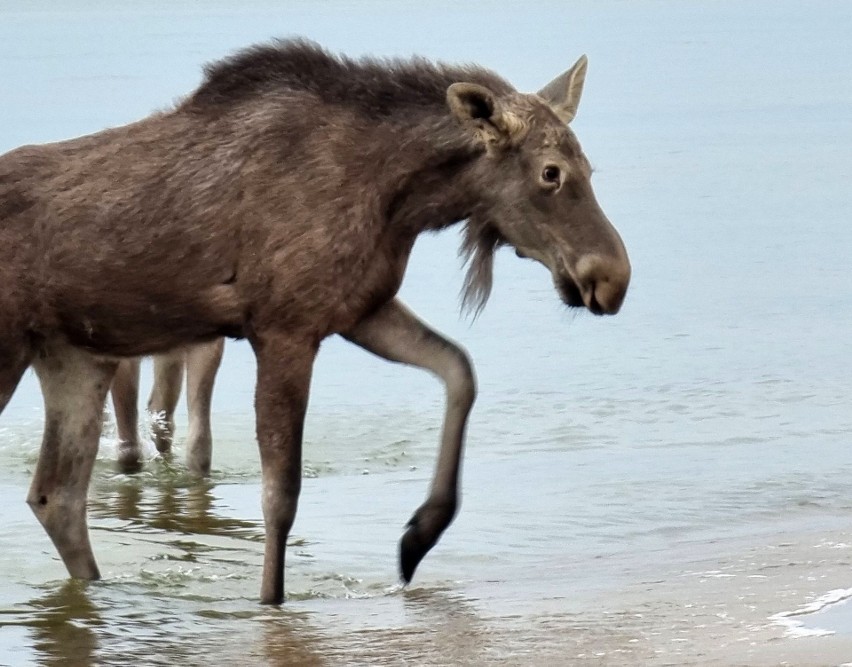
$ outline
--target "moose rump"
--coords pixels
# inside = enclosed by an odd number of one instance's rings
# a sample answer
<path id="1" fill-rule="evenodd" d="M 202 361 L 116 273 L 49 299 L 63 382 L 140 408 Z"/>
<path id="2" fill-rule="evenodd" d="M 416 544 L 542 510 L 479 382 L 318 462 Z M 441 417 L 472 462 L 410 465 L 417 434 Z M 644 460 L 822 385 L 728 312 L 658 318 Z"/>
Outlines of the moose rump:
<path id="1" fill-rule="evenodd" d="M 256 416 L 262 467 L 266 543 L 261 600 L 276 603 L 283 599 L 284 553 L 300 490 L 302 428 L 313 362 L 321 340 L 335 333 L 384 358 L 432 370 L 446 385 L 447 403 L 437 467 L 428 498 L 410 521 L 401 543 L 401 573 L 406 580 L 452 520 L 458 506 L 458 478 L 465 426 L 476 392 L 472 366 L 462 348 L 425 325 L 395 298 L 416 236 L 464 221 L 469 267 L 466 298 L 471 307 L 481 307 L 489 293 L 493 252 L 503 244 L 545 265 L 563 302 L 601 314 L 618 312 L 629 282 L 630 267 L 623 244 L 593 197 L 588 163 L 568 125 L 576 111 L 586 72 L 585 58 L 536 94 L 521 94 L 490 70 L 407 61 L 355 60 L 334 56 L 308 42 L 290 41 L 252 48 L 209 67 L 201 87 L 175 108 L 127 126 L 60 143 L 20 148 L 0 157 L 0 278 L 8 288 L 0 297 L 0 410 L 6 404 L 26 367 L 34 366 L 42 386 L 46 409 L 44 440 L 28 499 L 73 577 L 98 578 L 86 526 L 85 496 L 98 442 L 104 399 L 120 358 L 161 352 L 222 336 L 247 337 L 257 357 Z"/>

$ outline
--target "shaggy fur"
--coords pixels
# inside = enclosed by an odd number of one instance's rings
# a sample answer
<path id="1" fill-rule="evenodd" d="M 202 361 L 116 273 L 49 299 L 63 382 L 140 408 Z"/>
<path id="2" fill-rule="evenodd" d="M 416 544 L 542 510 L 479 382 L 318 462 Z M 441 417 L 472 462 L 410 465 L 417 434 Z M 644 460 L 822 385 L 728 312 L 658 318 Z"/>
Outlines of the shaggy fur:
<path id="1" fill-rule="evenodd" d="M 445 112 L 447 88 L 454 82 L 467 81 L 486 86 L 497 94 L 510 94 L 514 90 L 510 84 L 494 73 L 474 65 L 464 67 L 433 64 L 424 59 L 352 59 L 335 55 L 306 40 L 276 41 L 271 44 L 255 46 L 205 68 L 205 80 L 185 104 L 187 108 L 203 113 L 222 113 L 257 96 L 299 91 L 317 96 L 322 102 L 347 107 L 369 119 L 376 120 L 399 114 L 406 114 L 408 120 L 426 110 Z M 477 315 L 486 304 L 492 285 L 493 253 L 501 243 L 499 231 L 486 223 L 469 219 L 465 225 L 464 241 L 460 252 L 468 267 L 462 294 L 462 308 Z M 518 120 L 516 132 L 523 132 L 522 122 Z M 392 217 L 395 209 L 392 204 L 389 211 Z M 434 130 L 442 130 L 439 124 Z"/>
<path id="2" fill-rule="evenodd" d="M 486 86 L 498 94 L 508 94 L 514 90 L 510 84 L 494 73 L 477 66 L 464 67 L 433 64 L 421 57 L 408 60 L 363 58 L 358 60 L 334 55 L 315 44 L 304 40 L 278 41 L 269 44 L 252 47 L 205 68 L 205 79 L 199 88 L 187 101 L 187 105 L 200 110 L 221 111 L 222 106 L 229 107 L 260 95 L 280 93 L 284 91 L 299 91 L 314 95 L 325 104 L 347 106 L 372 119 L 387 117 L 406 108 L 420 110 L 427 108 L 444 112 L 446 108 L 446 90 L 453 82 L 468 81 Z"/>

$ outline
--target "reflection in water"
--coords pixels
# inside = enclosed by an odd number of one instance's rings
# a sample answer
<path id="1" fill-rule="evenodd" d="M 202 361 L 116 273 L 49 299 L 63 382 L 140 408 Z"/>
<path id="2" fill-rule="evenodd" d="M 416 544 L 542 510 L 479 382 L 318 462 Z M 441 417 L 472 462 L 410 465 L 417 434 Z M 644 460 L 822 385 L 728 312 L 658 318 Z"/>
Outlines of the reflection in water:
<path id="1" fill-rule="evenodd" d="M 321 610 L 325 617 L 340 618 L 325 644 L 323 656 L 328 656 L 332 664 L 396 665 L 401 664 L 434 665 L 469 665 L 482 664 L 489 647 L 489 631 L 473 603 L 462 596 L 440 588 L 418 588 L 413 590 L 404 590 L 382 597 L 349 602 L 345 607 L 331 602 Z"/>
<path id="2" fill-rule="evenodd" d="M 31 622 L 34 648 L 40 655 L 39 665 L 93 665 L 93 657 L 98 646 L 98 641 L 94 628 L 102 623 L 97 607 L 92 602 L 86 592 L 88 583 L 77 580 L 69 580 L 57 589 L 31 601 L 28 605 L 36 612 Z"/>
<path id="3" fill-rule="evenodd" d="M 308 613 L 284 609 L 268 609 L 256 604 L 231 611 L 178 607 L 177 601 L 157 596 L 145 601 L 144 612 L 140 612 L 139 601 L 119 600 L 114 594 L 103 598 L 97 587 L 85 582 L 71 581 L 27 604 L 20 625 L 30 628 L 37 664 L 51 666 L 125 665 L 135 663 L 149 665 L 200 664 L 303 665 L 324 665 L 321 634 L 310 625 Z M 226 641 L 233 634 L 240 634 L 244 639 L 238 643 Z M 258 638 L 254 645 L 245 639 L 252 634 Z"/>
<path id="4" fill-rule="evenodd" d="M 90 499 L 89 512 L 92 517 L 107 519 L 117 518 L 128 523 L 124 530 L 131 532 L 165 531 L 186 534 L 215 535 L 255 541 L 263 541 L 263 529 L 258 523 L 224 516 L 216 512 L 215 484 L 208 480 L 201 480 L 162 461 L 151 473 L 135 476 L 118 475 L 108 479 L 95 479 L 97 493 Z M 156 484 L 150 483 L 152 476 Z"/>
<path id="5" fill-rule="evenodd" d="M 263 666 L 345 664 L 353 661 L 365 664 L 478 664 L 489 649 L 489 632 L 474 603 L 451 591 L 437 588 L 389 589 L 382 583 L 359 584 L 360 594 L 343 598 L 324 593 L 326 580 L 347 575 L 294 567 L 291 576 L 297 590 L 319 591 L 307 596 L 291 595 L 292 606 L 274 610 L 257 604 L 255 595 L 263 530 L 259 523 L 228 517 L 229 508 L 212 482 L 194 478 L 167 463 L 159 462 L 140 475 L 95 475 L 89 509 L 102 561 L 110 563 L 104 581 L 93 584 L 67 582 L 20 608 L 19 622 L 32 633 L 32 647 L 40 664 L 106 665 L 139 662 L 146 664 L 221 664 L 225 662 Z M 229 636 L 241 636 L 239 644 L 222 639 Z M 369 589 L 386 591 L 377 595 L 365 594 Z"/>
<path id="6" fill-rule="evenodd" d="M 324 640 L 308 622 L 309 614 L 283 609 L 279 612 L 262 620 L 262 629 L 255 652 L 262 664 L 274 667 L 285 665 L 296 665 L 310 667 L 328 664 L 323 657 L 328 651 L 322 648 Z"/>
<path id="7" fill-rule="evenodd" d="M 98 531 L 101 556 L 114 564 L 103 581 L 92 583 L 72 580 L 50 587 L 48 592 L 7 612 L 6 620 L 29 631 L 35 661 L 45 665 L 119 665 L 136 663 L 150 665 L 196 664 L 321 665 L 320 634 L 308 624 L 308 614 L 290 609 L 271 609 L 257 604 L 255 596 L 257 564 L 248 562 L 256 548 L 247 546 L 263 539 L 262 529 L 257 523 L 228 518 L 211 482 L 195 479 L 164 464 L 141 475 L 96 477 L 89 507 L 94 529 Z M 244 638 L 238 644 L 224 639 L 235 634 Z M 252 586 L 245 586 L 246 571 L 251 571 Z M 120 537 L 128 532 L 134 535 L 128 542 Z"/>
<path id="8" fill-rule="evenodd" d="M 474 605 L 459 594 L 450 590 L 432 589 L 416 589 L 405 591 L 404 598 L 406 612 L 420 625 L 429 631 L 429 641 L 434 645 L 447 664 L 468 665 L 481 664 L 481 659 L 487 648 L 487 634 L 483 621 Z"/>

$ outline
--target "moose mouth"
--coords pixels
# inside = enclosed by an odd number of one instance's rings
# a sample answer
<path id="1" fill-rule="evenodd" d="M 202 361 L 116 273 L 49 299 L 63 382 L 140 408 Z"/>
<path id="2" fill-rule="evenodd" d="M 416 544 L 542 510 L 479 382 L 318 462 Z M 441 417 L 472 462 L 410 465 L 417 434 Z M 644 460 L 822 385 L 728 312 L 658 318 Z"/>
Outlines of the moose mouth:
<path id="1" fill-rule="evenodd" d="M 579 287 L 571 277 L 566 275 L 561 275 L 555 280 L 557 290 L 563 302 L 568 306 L 572 308 L 577 308 L 586 307 L 591 312 L 596 315 L 602 315 L 604 310 L 594 297 L 594 291 L 592 290 L 588 303 L 584 300 L 583 295 Z"/>

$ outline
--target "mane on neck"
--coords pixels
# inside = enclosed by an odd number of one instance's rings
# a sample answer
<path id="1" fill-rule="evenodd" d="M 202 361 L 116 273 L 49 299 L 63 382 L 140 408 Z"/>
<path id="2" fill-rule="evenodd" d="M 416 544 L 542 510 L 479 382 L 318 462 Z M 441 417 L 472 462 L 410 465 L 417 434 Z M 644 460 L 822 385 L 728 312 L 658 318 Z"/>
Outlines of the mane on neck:
<path id="1" fill-rule="evenodd" d="M 335 55 L 306 40 L 280 40 L 247 48 L 225 59 L 205 66 L 205 80 L 185 103 L 197 108 L 220 108 L 241 103 L 253 97 L 282 90 L 300 91 L 316 95 L 326 103 L 350 106 L 374 117 L 386 116 L 401 108 L 445 105 L 446 90 L 451 83 L 466 81 L 485 85 L 498 94 L 512 92 L 514 88 L 495 73 L 477 66 L 455 66 L 432 63 L 422 58 L 401 59 L 351 58 Z"/>

